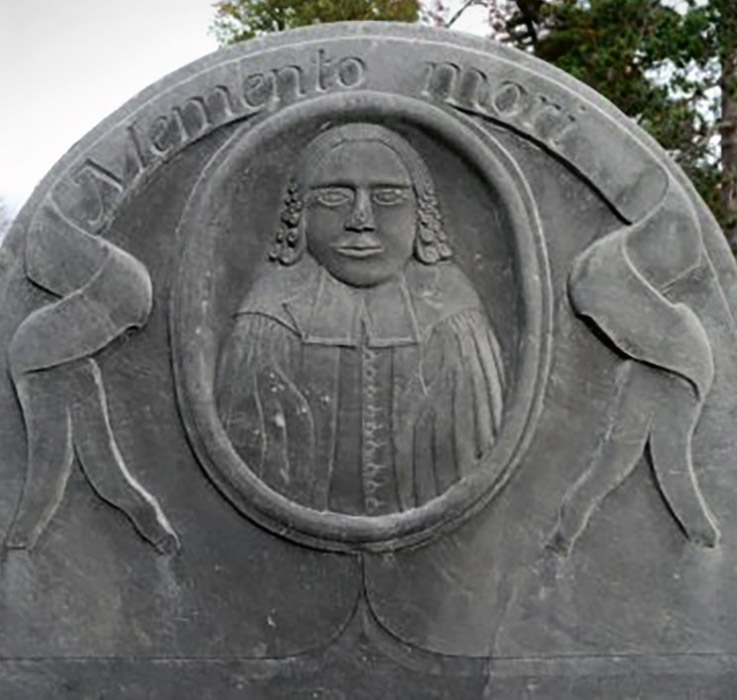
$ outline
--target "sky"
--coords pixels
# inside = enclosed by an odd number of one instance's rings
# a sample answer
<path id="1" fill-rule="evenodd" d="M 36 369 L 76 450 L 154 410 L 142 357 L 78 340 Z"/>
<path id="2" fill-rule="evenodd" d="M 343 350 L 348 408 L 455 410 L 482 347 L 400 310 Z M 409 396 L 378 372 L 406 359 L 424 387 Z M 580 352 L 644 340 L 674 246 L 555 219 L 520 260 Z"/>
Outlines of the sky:
<path id="1" fill-rule="evenodd" d="M 17 211 L 43 176 L 64 153 L 100 121 L 148 85 L 176 69 L 215 50 L 218 46 L 208 30 L 214 15 L 213 0 L 0 0 L 0 173 L 0 198 L 13 213 Z M 479 30 L 483 25 L 483 9 L 468 11 L 454 28 L 469 31 Z M 447 4 L 451 12 L 462 0 L 451 0 Z"/>
<path id="2" fill-rule="evenodd" d="M 0 197 L 16 210 L 28 196 L 35 185 L 68 148 L 106 116 L 155 80 L 217 48 L 216 42 L 207 32 L 214 13 L 211 0 L 0 0 L 0 182 Z"/>

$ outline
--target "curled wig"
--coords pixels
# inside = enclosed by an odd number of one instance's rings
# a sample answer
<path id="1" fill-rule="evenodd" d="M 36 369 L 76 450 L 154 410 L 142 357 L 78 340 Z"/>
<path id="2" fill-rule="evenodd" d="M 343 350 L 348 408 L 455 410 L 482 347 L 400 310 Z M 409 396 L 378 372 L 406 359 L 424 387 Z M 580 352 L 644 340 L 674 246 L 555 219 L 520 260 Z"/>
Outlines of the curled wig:
<path id="1" fill-rule="evenodd" d="M 429 169 L 415 149 L 401 136 L 385 127 L 367 123 L 352 123 L 329 129 L 315 137 L 303 150 L 297 162 L 283 198 L 280 220 L 269 256 L 271 260 L 286 265 L 295 264 L 302 256 L 306 248 L 306 238 L 303 219 L 305 184 L 305 176 L 311 167 L 315 167 L 329 151 L 345 143 L 374 141 L 382 144 L 394 151 L 408 170 L 412 182 L 417 204 L 417 226 L 414 243 L 414 255 L 421 262 L 429 265 L 450 258 L 452 254 L 443 225 L 442 218 Z"/>

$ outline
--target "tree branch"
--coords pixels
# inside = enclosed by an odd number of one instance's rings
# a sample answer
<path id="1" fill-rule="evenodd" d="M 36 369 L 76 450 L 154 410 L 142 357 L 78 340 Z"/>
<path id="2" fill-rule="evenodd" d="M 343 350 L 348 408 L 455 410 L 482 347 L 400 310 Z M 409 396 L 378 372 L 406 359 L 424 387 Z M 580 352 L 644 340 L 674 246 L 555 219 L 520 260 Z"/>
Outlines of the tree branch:
<path id="1" fill-rule="evenodd" d="M 473 5 L 478 3 L 478 0 L 466 0 L 463 4 L 452 16 L 446 23 L 445 26 L 446 28 L 450 28 L 465 12 L 468 9 Z"/>
<path id="2" fill-rule="evenodd" d="M 520 12 L 522 22 L 527 30 L 528 36 L 533 47 L 537 45 L 538 35 L 536 25 L 536 20 L 538 19 L 534 10 L 530 7 L 529 3 L 523 1 L 517 0 L 516 4 L 519 12 Z"/>

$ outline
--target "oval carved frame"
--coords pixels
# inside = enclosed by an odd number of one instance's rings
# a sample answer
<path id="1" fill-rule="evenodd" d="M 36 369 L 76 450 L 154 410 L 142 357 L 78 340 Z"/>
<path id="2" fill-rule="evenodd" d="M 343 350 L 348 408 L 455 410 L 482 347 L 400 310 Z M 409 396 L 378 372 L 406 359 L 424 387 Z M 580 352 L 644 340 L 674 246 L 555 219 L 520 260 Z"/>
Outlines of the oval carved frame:
<path id="1" fill-rule="evenodd" d="M 519 464 L 535 426 L 546 381 L 550 355 L 551 289 L 543 234 L 530 189 L 511 155 L 492 137 L 463 116 L 451 114 L 415 99 L 369 91 L 359 91 L 348 94 L 321 96 L 277 112 L 255 126 L 239 130 L 215 154 L 200 175 L 180 222 L 179 232 L 184 244 L 179 276 L 173 290 L 171 309 L 172 342 L 177 393 L 186 429 L 200 461 L 215 484 L 243 514 L 276 533 L 309 546 L 336 551 L 389 550 L 422 542 L 459 523 L 490 502 Z M 219 342 L 208 325 L 209 300 L 213 292 L 214 241 L 202 216 L 204 199 L 218 189 L 218 179 L 227 178 L 233 170 L 227 163 L 246 162 L 259 145 L 305 120 L 317 120 L 402 122 L 420 129 L 454 148 L 494 187 L 507 209 L 519 262 L 524 266 L 521 295 L 525 321 L 519 369 L 498 440 L 472 472 L 429 503 L 410 511 L 375 517 L 316 511 L 291 501 L 265 485 L 235 451 L 217 415 L 214 393 L 214 375 Z"/>

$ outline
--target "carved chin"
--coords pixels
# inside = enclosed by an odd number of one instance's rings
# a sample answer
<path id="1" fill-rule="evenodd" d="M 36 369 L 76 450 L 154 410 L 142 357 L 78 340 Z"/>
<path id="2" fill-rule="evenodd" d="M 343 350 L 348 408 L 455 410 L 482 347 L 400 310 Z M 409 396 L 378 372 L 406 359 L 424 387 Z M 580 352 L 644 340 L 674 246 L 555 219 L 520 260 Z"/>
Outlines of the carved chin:
<path id="1" fill-rule="evenodd" d="M 388 264 L 384 261 L 380 261 L 364 259 L 357 259 L 343 262 L 339 265 L 329 265 L 325 266 L 332 276 L 347 285 L 358 287 L 369 287 L 378 285 L 388 281 L 397 275 L 404 264 Z"/>

